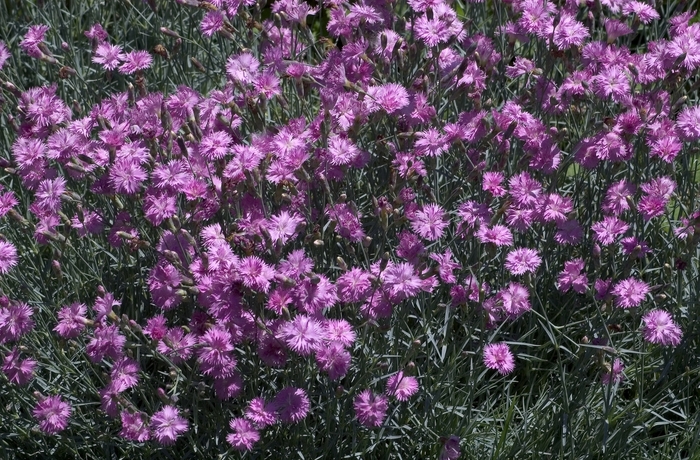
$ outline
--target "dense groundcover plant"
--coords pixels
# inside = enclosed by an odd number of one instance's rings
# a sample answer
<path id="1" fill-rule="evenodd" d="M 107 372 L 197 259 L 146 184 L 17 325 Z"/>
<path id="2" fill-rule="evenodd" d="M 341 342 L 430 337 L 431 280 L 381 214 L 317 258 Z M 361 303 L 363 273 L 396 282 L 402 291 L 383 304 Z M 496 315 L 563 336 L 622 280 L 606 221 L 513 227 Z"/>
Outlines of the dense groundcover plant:
<path id="1" fill-rule="evenodd" d="M 1 125 L 0 148 L 0 449 L 20 458 L 173 458 L 477 458 L 688 458 L 698 449 L 698 350 L 700 209 L 698 179 L 700 24 L 693 16 L 694 6 L 626 1 L 363 1 L 310 3 L 294 0 L 105 2 L 100 1 L 0 4 Z"/>

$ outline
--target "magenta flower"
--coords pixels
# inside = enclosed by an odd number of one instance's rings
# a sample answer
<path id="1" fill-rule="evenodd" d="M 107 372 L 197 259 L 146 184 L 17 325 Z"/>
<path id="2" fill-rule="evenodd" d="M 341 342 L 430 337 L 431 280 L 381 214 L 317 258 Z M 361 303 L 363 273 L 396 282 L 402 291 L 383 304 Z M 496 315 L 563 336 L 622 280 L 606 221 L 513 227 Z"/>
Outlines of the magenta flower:
<path id="1" fill-rule="evenodd" d="M 95 329 L 94 336 L 86 346 L 86 352 L 90 360 L 94 363 L 98 363 L 106 356 L 115 359 L 120 359 L 123 355 L 123 348 L 126 342 L 126 338 L 120 333 L 119 328 L 115 325 L 104 325 Z"/>
<path id="2" fill-rule="evenodd" d="M 0 69 L 1 71 L 7 61 L 11 56 L 11 55 L 5 43 L 1 41 L 0 42 Z"/>
<path id="3" fill-rule="evenodd" d="M 134 413 L 125 410 L 120 413 L 122 428 L 119 435 L 125 439 L 137 442 L 144 442 L 150 439 L 150 429 L 145 421 L 146 415 L 140 412 Z"/>
<path id="4" fill-rule="evenodd" d="M 34 327 L 34 322 L 31 317 L 34 312 L 30 306 L 24 303 L 17 303 L 0 309 L 0 344 L 15 341 Z"/>
<path id="5" fill-rule="evenodd" d="M 63 338 L 76 338 L 85 327 L 88 321 L 86 317 L 87 307 L 81 303 L 74 303 L 70 305 L 63 307 L 58 313 L 59 322 L 53 330 L 59 334 Z"/>
<path id="6" fill-rule="evenodd" d="M 445 220 L 445 212 L 438 204 L 427 204 L 419 211 L 414 212 L 409 219 L 411 223 L 411 228 L 419 235 L 427 240 L 434 241 L 438 240 L 443 234 L 449 222 Z"/>
<path id="7" fill-rule="evenodd" d="M 559 23 L 554 30 L 553 37 L 553 42 L 559 49 L 563 50 L 580 46 L 584 43 L 585 39 L 589 37 L 589 32 L 583 24 L 575 19 L 575 17 L 567 13 L 562 13 L 560 17 Z"/>
<path id="8" fill-rule="evenodd" d="M 512 246 L 513 242 L 513 237 L 511 232 L 507 227 L 500 225 L 495 225 L 489 228 L 486 224 L 482 224 L 479 228 L 476 234 L 477 237 L 481 243 L 491 243 L 497 246 Z"/>
<path id="9" fill-rule="evenodd" d="M 278 415 L 280 420 L 284 423 L 297 423 L 306 417 L 309 411 L 310 403 L 307 394 L 303 389 L 292 387 L 287 387 L 280 391 L 271 402 L 271 407 Z"/>
<path id="10" fill-rule="evenodd" d="M 700 106 L 693 107 L 685 107 L 678 116 L 676 122 L 676 126 L 683 140 L 688 141 L 692 141 L 700 139 Z"/>
<path id="11" fill-rule="evenodd" d="M 63 430 L 68 426 L 68 422 L 72 409 L 70 405 L 62 400 L 61 396 L 50 396 L 38 402 L 33 411 L 33 415 L 38 422 L 41 430 L 49 434 L 55 434 Z"/>
<path id="12" fill-rule="evenodd" d="M 244 285 L 252 290 L 267 293 L 270 287 L 270 281 L 274 278 L 275 274 L 274 269 L 265 263 L 257 256 L 249 256 L 240 260 L 237 269 Z"/>
<path id="13" fill-rule="evenodd" d="M 625 367 L 623 362 L 617 357 L 613 362 L 612 366 L 610 367 L 610 371 L 603 374 L 601 380 L 604 385 L 615 384 L 619 383 L 624 379 L 623 371 Z"/>
<path id="14" fill-rule="evenodd" d="M 537 251 L 529 248 L 518 248 L 509 253 L 506 258 L 505 267 L 514 275 L 521 275 L 528 272 L 532 273 L 536 272 L 542 261 L 542 260 L 539 256 Z"/>
<path id="15" fill-rule="evenodd" d="M 199 338 L 198 361 L 203 372 L 216 378 L 221 378 L 230 376 L 233 372 L 237 362 L 232 353 L 234 349 L 231 333 L 224 326 L 216 325 L 208 330 Z"/>
<path id="16" fill-rule="evenodd" d="M 386 416 L 386 412 L 388 408 L 388 401 L 386 397 L 382 395 L 374 395 L 371 390 L 367 389 L 355 397 L 353 405 L 358 421 L 363 425 L 369 427 L 376 427 L 381 426 Z"/>
<path id="17" fill-rule="evenodd" d="M 406 401 L 418 391 L 419 385 L 417 379 L 414 377 L 404 375 L 403 371 L 400 371 L 388 378 L 386 392 L 388 395 L 396 397 L 400 401 Z"/>
<path id="18" fill-rule="evenodd" d="M 643 281 L 633 278 L 629 278 L 619 282 L 613 287 L 611 292 L 615 299 L 615 306 L 622 308 L 630 308 L 639 306 L 646 296 L 650 291 L 648 284 Z"/>
<path id="19" fill-rule="evenodd" d="M 584 268 L 584 261 L 580 258 L 565 262 L 564 270 L 560 273 L 558 278 L 557 287 L 560 291 L 565 293 L 571 289 L 578 293 L 585 293 L 588 287 L 588 279 L 586 274 L 581 272 Z"/>
<path id="20" fill-rule="evenodd" d="M 243 418 L 235 418 L 230 421 L 229 426 L 233 433 L 228 434 L 226 437 L 227 442 L 235 449 L 242 451 L 252 450 L 253 446 L 260 438 L 259 432 L 251 422 Z"/>
<path id="21" fill-rule="evenodd" d="M 347 348 L 352 345 L 356 339 L 356 335 L 351 324 L 342 319 L 330 319 L 325 322 L 326 334 L 326 340 L 333 342 L 338 342 Z"/>
<path id="22" fill-rule="evenodd" d="M 502 303 L 503 309 L 510 317 L 515 318 L 519 316 L 525 312 L 530 310 L 531 306 L 529 302 L 529 292 L 526 287 L 518 283 L 511 282 L 507 287 L 499 291 L 498 297 Z"/>
<path id="23" fill-rule="evenodd" d="M 591 227 L 595 234 L 595 239 L 603 245 L 608 245 L 613 243 L 617 237 L 625 233 L 629 228 L 628 224 L 614 216 L 608 216 L 601 221 L 594 223 Z"/>
<path id="24" fill-rule="evenodd" d="M 542 187 L 540 183 L 531 177 L 529 173 L 525 172 L 522 172 L 509 179 L 509 192 L 515 203 L 522 207 L 532 207 L 538 204 L 539 198 L 542 193 Z"/>
<path id="25" fill-rule="evenodd" d="M 20 358 L 20 352 L 18 348 L 15 348 L 6 355 L 2 365 L 2 370 L 5 374 L 11 383 L 21 386 L 25 385 L 30 382 L 34 375 L 34 371 L 38 362 L 33 359 L 29 358 L 22 360 Z"/>
<path id="26" fill-rule="evenodd" d="M 110 374 L 112 381 L 111 385 L 116 392 L 120 393 L 135 386 L 138 382 L 138 377 L 139 365 L 137 361 L 126 357 L 124 357 L 113 364 Z"/>
<path id="27" fill-rule="evenodd" d="M 316 320 L 304 315 L 297 315 L 294 320 L 284 323 L 279 329 L 277 335 L 282 340 L 293 350 L 303 356 L 307 356 L 320 347 L 325 337 L 325 331 L 322 325 Z"/>
<path id="28" fill-rule="evenodd" d="M 382 272 L 380 277 L 384 284 L 384 288 L 387 290 L 393 301 L 397 302 L 417 295 L 421 290 L 423 285 L 420 277 L 415 273 L 413 265 L 406 263 L 400 263 L 396 264 L 392 263 Z"/>
<path id="29" fill-rule="evenodd" d="M 172 445 L 180 435 L 188 430 L 188 421 L 184 418 L 180 416 L 179 411 L 175 406 L 167 405 L 152 415 L 150 422 L 150 429 L 155 439 L 162 445 Z"/>
<path id="30" fill-rule="evenodd" d="M 495 197 L 500 197 L 506 194 L 505 188 L 501 185 L 504 179 L 504 174 L 500 172 L 485 172 L 483 175 L 482 185 L 482 189 L 490 193 Z"/>
<path id="31" fill-rule="evenodd" d="M 371 286 L 370 275 L 365 271 L 360 268 L 354 267 L 339 277 L 336 281 L 336 288 L 341 299 L 345 302 L 357 302 L 364 301 L 371 293 Z"/>
<path id="32" fill-rule="evenodd" d="M 233 142 L 233 140 L 230 135 L 223 131 L 217 131 L 205 136 L 201 141 L 199 145 L 199 151 L 204 157 L 210 160 L 217 160 L 223 158 L 230 153 L 230 147 Z"/>
<path id="33" fill-rule="evenodd" d="M 40 59 L 44 54 L 39 47 L 39 46 L 44 40 L 46 32 L 51 28 L 46 25 L 41 24 L 30 26 L 28 31 L 20 43 L 20 47 L 30 56 L 34 58 Z"/>
<path id="34" fill-rule="evenodd" d="M 251 400 L 245 413 L 245 417 L 249 420 L 255 423 L 255 425 L 261 428 L 277 423 L 278 419 L 274 406 L 267 404 L 263 398 L 258 397 Z"/>
<path id="35" fill-rule="evenodd" d="M 123 54 L 122 55 L 123 48 L 119 45 L 114 45 L 104 42 L 99 44 L 95 50 L 92 62 L 99 64 L 107 70 L 113 70 L 117 68 L 122 60 Z"/>
<path id="36" fill-rule="evenodd" d="M 680 342 L 683 334 L 681 330 L 674 322 L 670 314 L 663 310 L 656 309 L 649 312 L 642 318 L 644 325 L 643 329 L 644 339 L 651 343 L 667 346 L 676 347 Z"/>
<path id="37" fill-rule="evenodd" d="M 228 77 L 233 81 L 245 85 L 253 82 L 255 77 L 258 73 L 258 69 L 260 64 L 257 58 L 255 58 L 249 51 L 238 55 L 231 56 L 227 61 L 226 70 Z"/>
<path id="38" fill-rule="evenodd" d="M 316 353 L 316 361 L 320 370 L 326 372 L 331 380 L 336 380 L 344 376 L 347 372 L 350 366 L 351 356 L 341 343 L 337 342 L 331 342 L 326 345 L 318 349 Z"/>
<path id="39" fill-rule="evenodd" d="M 134 51 L 122 55 L 123 64 L 119 67 L 119 71 L 123 74 L 132 74 L 138 71 L 141 71 L 150 67 L 153 60 L 152 56 L 147 51 L 140 50 Z"/>
<path id="40" fill-rule="evenodd" d="M 461 453 L 460 446 L 460 438 L 454 435 L 450 435 L 445 441 L 438 460 L 456 460 L 460 457 Z"/>
<path id="41" fill-rule="evenodd" d="M 496 370 L 502 375 L 506 375 L 512 372 L 515 367 L 515 362 L 514 357 L 507 344 L 502 342 L 501 343 L 489 344 L 484 348 L 483 357 L 484 364 L 489 368 Z"/>
<path id="42" fill-rule="evenodd" d="M 15 247 L 12 243 L 5 241 L 0 241 L 0 274 L 4 274 L 8 272 L 12 267 L 16 266 L 18 260 L 17 257 L 17 251 Z"/>

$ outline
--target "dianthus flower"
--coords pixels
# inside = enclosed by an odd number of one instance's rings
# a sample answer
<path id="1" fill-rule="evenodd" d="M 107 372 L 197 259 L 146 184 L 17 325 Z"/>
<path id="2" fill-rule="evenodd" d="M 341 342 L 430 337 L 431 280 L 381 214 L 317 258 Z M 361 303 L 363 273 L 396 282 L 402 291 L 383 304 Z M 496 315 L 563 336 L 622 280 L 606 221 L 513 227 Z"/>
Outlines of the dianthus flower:
<path id="1" fill-rule="evenodd" d="M 629 278 L 619 282 L 613 287 L 611 292 L 615 298 L 615 305 L 621 308 L 630 308 L 639 306 L 646 296 L 650 291 L 648 284 L 643 281 L 633 278 Z"/>
<path id="2" fill-rule="evenodd" d="M 411 223 L 411 227 L 417 234 L 426 239 L 432 241 L 438 240 L 443 235 L 445 227 L 450 223 L 444 219 L 445 214 L 444 211 L 439 205 L 431 203 L 424 206 L 420 211 L 416 211 L 409 219 Z"/>
<path id="3" fill-rule="evenodd" d="M 159 443 L 163 445 L 172 445 L 180 435 L 188 430 L 188 421 L 180 415 L 179 411 L 175 406 L 167 405 L 152 415 L 150 422 L 150 426 L 152 434 Z"/>
<path id="4" fill-rule="evenodd" d="M 642 319 L 644 323 L 643 332 L 645 340 L 651 343 L 675 347 L 680 343 L 683 334 L 680 328 L 676 325 L 668 312 L 657 309 L 651 311 L 644 315 Z"/>
<path id="5" fill-rule="evenodd" d="M 537 251 L 529 248 L 518 248 L 509 253 L 506 258 L 505 267 L 514 275 L 521 275 L 528 272 L 532 273 L 536 272 L 542 261 L 542 260 L 539 256 Z"/>
<path id="6" fill-rule="evenodd" d="M 613 362 L 613 363 L 610 367 L 610 371 L 603 374 L 601 378 L 602 383 L 605 385 L 620 383 L 624 379 L 623 371 L 625 366 L 623 362 L 617 357 Z"/>
<path id="7" fill-rule="evenodd" d="M 617 237 L 625 233 L 629 228 L 628 224 L 614 216 L 608 216 L 601 221 L 595 223 L 590 227 L 595 233 L 595 239 L 603 245 L 608 245 L 613 243 Z"/>
<path id="8" fill-rule="evenodd" d="M 230 421 L 229 426 L 233 433 L 228 434 L 226 437 L 227 442 L 235 449 L 241 451 L 245 451 L 252 450 L 253 446 L 260 438 L 260 434 L 253 424 L 244 418 L 235 418 Z"/>
<path id="9" fill-rule="evenodd" d="M 36 360 L 29 358 L 21 360 L 20 357 L 20 352 L 18 348 L 15 348 L 6 355 L 2 365 L 2 370 L 7 377 L 9 382 L 18 385 L 23 386 L 31 381 L 37 364 Z"/>
<path id="10" fill-rule="evenodd" d="M 53 330 L 59 334 L 63 338 L 76 338 L 85 327 L 88 320 L 86 319 L 87 307 L 81 303 L 74 303 L 72 304 L 61 308 L 57 315 L 59 319 L 58 323 Z"/>
<path id="11" fill-rule="evenodd" d="M 417 392 L 419 387 L 417 379 L 414 377 L 404 375 L 403 371 L 400 371 L 388 378 L 386 392 L 388 395 L 396 397 L 397 400 L 402 401 L 406 401 Z"/>
<path id="12" fill-rule="evenodd" d="M 572 289 L 578 293 L 584 293 L 587 289 L 588 280 L 586 274 L 581 272 L 584 268 L 584 262 L 582 258 L 578 258 L 565 262 L 564 270 L 559 275 L 557 285 L 559 291 L 566 292 Z"/>
<path id="13" fill-rule="evenodd" d="M 271 402 L 271 407 L 283 423 L 297 423 L 306 417 L 309 411 L 310 406 L 310 402 L 306 393 L 303 389 L 292 387 L 287 387 L 280 391 Z"/>
<path id="14" fill-rule="evenodd" d="M 502 375 L 506 375 L 513 371 L 515 367 L 515 362 L 514 357 L 507 344 L 505 343 L 488 344 L 484 349 L 483 356 L 484 363 L 488 368 L 496 370 Z"/>
<path id="15" fill-rule="evenodd" d="M 139 50 L 137 51 L 133 51 L 122 55 L 123 62 L 119 68 L 119 71 L 123 74 L 131 74 L 149 68 L 151 65 L 153 60 L 151 55 L 147 51 Z"/>
<path id="16" fill-rule="evenodd" d="M 388 408 L 388 401 L 386 397 L 382 395 L 374 395 L 371 390 L 367 389 L 355 397 L 353 405 L 359 422 L 363 425 L 369 427 L 376 427 L 381 426 L 386 416 L 386 412 Z"/>
<path id="17" fill-rule="evenodd" d="M 344 376 L 347 372 L 350 366 L 351 356 L 341 343 L 337 342 L 331 342 L 319 348 L 316 352 L 316 361 L 320 369 L 328 374 L 330 380 L 336 380 Z"/>
<path id="18" fill-rule="evenodd" d="M 123 48 L 119 45 L 114 45 L 104 42 L 99 44 L 95 50 L 92 62 L 99 64 L 107 70 L 113 70 L 117 68 L 122 60 L 123 54 L 122 55 Z"/>
<path id="19" fill-rule="evenodd" d="M 51 434 L 55 434 L 63 430 L 68 426 L 68 422 L 72 409 L 70 405 L 62 400 L 61 396 L 50 396 L 38 402 L 33 411 L 33 415 L 39 423 L 40 429 L 46 433 Z"/>
<path id="20" fill-rule="evenodd" d="M 119 435 L 127 440 L 139 442 L 144 442 L 150 439 L 150 431 L 145 421 L 146 415 L 139 412 L 135 413 L 131 413 L 125 409 L 120 415 L 122 426 L 122 428 Z"/>
<path id="21" fill-rule="evenodd" d="M 12 243 L 5 241 L 0 241 L 0 274 L 4 274 L 10 271 L 10 269 L 17 264 L 17 251 L 15 247 Z"/>
<path id="22" fill-rule="evenodd" d="M 497 246 L 512 246 L 513 242 L 513 237 L 511 232 L 507 227 L 500 225 L 495 225 L 489 228 L 486 224 L 482 224 L 479 228 L 476 234 L 477 237 L 481 243 L 491 243 Z"/>
<path id="23" fill-rule="evenodd" d="M 320 347 L 325 337 L 325 331 L 322 325 L 316 320 L 304 315 L 297 315 L 294 320 L 284 323 L 279 329 L 277 335 L 282 340 L 293 350 L 303 356 L 307 356 Z"/>
<path id="24" fill-rule="evenodd" d="M 34 322 L 31 318 L 34 312 L 30 306 L 24 303 L 17 303 L 0 309 L 0 344 L 15 341 L 34 327 Z"/>

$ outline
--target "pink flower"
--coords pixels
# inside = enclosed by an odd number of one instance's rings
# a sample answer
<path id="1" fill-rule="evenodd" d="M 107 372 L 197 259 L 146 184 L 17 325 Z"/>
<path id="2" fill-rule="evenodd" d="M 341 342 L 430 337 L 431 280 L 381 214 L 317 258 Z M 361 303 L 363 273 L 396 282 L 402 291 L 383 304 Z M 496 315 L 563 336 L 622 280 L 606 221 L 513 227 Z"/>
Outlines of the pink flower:
<path id="1" fill-rule="evenodd" d="M 630 202 L 635 193 L 636 188 L 635 185 L 623 179 L 610 186 L 607 191 L 605 201 L 602 208 L 605 212 L 617 216 L 630 209 Z"/>
<path id="2" fill-rule="evenodd" d="M 572 289 L 578 293 L 584 293 L 587 289 L 588 280 L 586 273 L 581 273 L 584 268 L 584 262 L 582 258 L 578 258 L 565 262 L 564 270 L 559 274 L 558 283 L 557 281 L 559 291 L 566 292 Z"/>
<path id="3" fill-rule="evenodd" d="M 30 306 L 24 303 L 17 303 L 0 309 L 0 344 L 15 341 L 34 327 L 34 322 L 31 318 L 34 312 Z"/>
<path id="4" fill-rule="evenodd" d="M 247 52 L 232 56 L 227 60 L 226 69 L 228 77 L 233 81 L 245 85 L 253 82 L 256 75 L 257 75 L 260 62 L 251 53 Z"/>
<path id="5" fill-rule="evenodd" d="M 347 347 L 353 344 L 356 338 L 356 335 L 350 323 L 342 319 L 330 319 L 325 322 L 326 334 L 326 339 L 331 342 L 338 342 Z"/>
<path id="6" fill-rule="evenodd" d="M 405 376 L 402 370 L 387 379 L 387 387 L 386 392 L 388 395 L 396 397 L 400 401 L 406 401 L 417 392 L 419 387 L 417 379 L 411 376 Z"/>
<path id="7" fill-rule="evenodd" d="M 680 343 L 683 334 L 680 328 L 676 325 L 668 312 L 657 309 L 649 312 L 642 318 L 644 324 L 643 331 L 645 340 L 651 343 L 675 347 Z"/>
<path id="8" fill-rule="evenodd" d="M 95 50 L 92 62 L 102 65 L 107 70 L 113 70 L 118 67 L 122 59 L 123 55 L 122 53 L 123 49 L 120 45 L 114 45 L 104 42 L 99 44 Z"/>
<path id="9" fill-rule="evenodd" d="M 307 356 L 320 347 L 325 337 L 325 331 L 322 325 L 316 320 L 304 315 L 297 315 L 293 320 L 285 323 L 280 327 L 277 335 L 282 340 L 293 350 L 303 356 Z"/>
<path id="10" fill-rule="evenodd" d="M 367 389 L 355 397 L 353 405 L 358 421 L 363 425 L 369 427 L 376 427 L 381 426 L 386 416 L 386 412 L 388 408 L 388 401 L 386 397 L 382 395 L 374 395 L 371 390 Z"/>
<path id="11" fill-rule="evenodd" d="M 513 242 L 513 237 L 511 232 L 507 227 L 500 225 L 495 225 L 489 228 L 486 224 L 482 224 L 476 234 L 477 237 L 481 243 L 491 243 L 497 246 L 512 246 Z"/>
<path id="12" fill-rule="evenodd" d="M 34 371 L 38 362 L 33 359 L 29 358 L 22 360 L 20 358 L 20 352 L 18 348 L 15 348 L 6 355 L 2 365 L 2 370 L 5 374 L 11 383 L 22 386 L 30 382 L 34 375 Z"/>
<path id="13" fill-rule="evenodd" d="M 245 413 L 245 417 L 255 423 L 255 425 L 261 428 L 277 423 L 278 419 L 275 409 L 271 404 L 267 404 L 263 398 L 258 397 L 251 400 Z"/>
<path id="14" fill-rule="evenodd" d="M 515 203 L 522 207 L 532 207 L 537 205 L 539 198 L 542 193 L 542 186 L 538 181 L 534 179 L 526 172 L 522 172 L 509 179 L 509 192 Z"/>
<path id="15" fill-rule="evenodd" d="M 537 251 L 529 248 L 518 248 L 509 253 L 506 258 L 505 267 L 514 275 L 521 275 L 528 272 L 532 273 L 536 272 L 542 261 L 542 260 L 539 256 Z"/>
<path id="16" fill-rule="evenodd" d="M 144 442 L 150 439 L 150 432 L 146 423 L 145 424 L 146 415 L 140 412 L 134 413 L 125 410 L 120 413 L 122 428 L 119 434 L 122 437 L 128 440 L 139 442 Z"/>
<path id="17" fill-rule="evenodd" d="M 614 216 L 608 216 L 601 221 L 595 223 L 590 227 L 595 233 L 595 239 L 603 245 L 608 245 L 613 243 L 617 237 L 625 233 L 629 228 L 628 224 Z"/>
<path id="18" fill-rule="evenodd" d="M 40 429 L 46 433 L 51 434 L 55 434 L 63 430 L 68 426 L 68 422 L 72 409 L 70 405 L 62 400 L 61 396 L 50 396 L 38 402 L 33 411 L 33 415 L 39 423 Z"/>
<path id="19" fill-rule="evenodd" d="M 495 197 L 500 197 L 506 194 L 505 188 L 501 186 L 504 179 L 504 174 L 500 172 L 485 172 L 483 175 L 482 185 L 482 189 L 490 193 Z"/>
<path id="20" fill-rule="evenodd" d="M 587 37 L 589 37 L 589 32 L 583 24 L 575 19 L 575 17 L 567 13 L 561 13 L 559 23 L 554 30 L 553 35 L 553 42 L 559 49 L 564 50 L 573 47 L 577 47 L 582 45 Z"/>
<path id="21" fill-rule="evenodd" d="M 615 298 L 615 306 L 622 308 L 630 308 L 639 306 L 646 296 L 650 291 L 648 284 L 640 280 L 633 278 L 629 278 L 619 282 L 613 287 L 611 292 Z"/>
<path id="22" fill-rule="evenodd" d="M 511 317 L 516 318 L 525 312 L 530 310 L 531 306 L 529 302 L 529 292 L 526 287 L 518 283 L 511 282 L 507 287 L 499 291 L 498 296 L 502 303 L 504 311 Z"/>
<path id="23" fill-rule="evenodd" d="M 199 338 L 198 361 L 204 373 L 219 378 L 230 376 L 233 372 L 237 362 L 233 354 L 234 347 L 232 343 L 232 337 L 230 332 L 224 326 L 216 325 L 208 330 Z"/>
<path id="24" fill-rule="evenodd" d="M 685 107 L 678 116 L 676 122 L 676 126 L 684 141 L 692 141 L 700 139 L 700 106 L 696 106 L 694 107 Z"/>
<path id="25" fill-rule="evenodd" d="M 407 90 L 398 83 L 389 83 L 376 87 L 370 87 L 368 91 L 369 98 L 365 100 L 368 107 L 371 112 L 381 109 L 385 110 L 389 115 L 397 112 L 409 105 L 409 98 Z"/>
<path id="26" fill-rule="evenodd" d="M 260 438 L 260 434 L 253 424 L 244 418 L 235 418 L 230 421 L 229 426 L 233 433 L 228 434 L 226 437 L 228 443 L 237 450 L 242 451 L 252 450 L 253 446 Z"/>
<path id="27" fill-rule="evenodd" d="M 271 402 L 271 407 L 278 415 L 280 420 L 284 423 L 297 423 L 306 417 L 310 407 L 310 403 L 307 394 L 303 389 L 292 387 L 287 387 L 280 391 Z"/>
<path id="28" fill-rule="evenodd" d="M 359 268 L 354 267 L 339 277 L 336 281 L 336 287 L 340 297 L 343 302 L 357 302 L 364 301 L 371 293 L 371 286 L 370 275 L 365 271 Z"/>
<path id="29" fill-rule="evenodd" d="M 153 435 L 158 442 L 163 445 L 172 445 L 180 435 L 188 430 L 188 421 L 184 418 L 180 416 L 179 411 L 175 406 L 167 405 L 160 410 L 153 414 L 150 421 L 150 428 Z"/>
<path id="30" fill-rule="evenodd" d="M 199 146 L 199 150 L 202 155 L 209 160 L 217 160 L 223 158 L 230 153 L 230 145 L 234 142 L 230 135 L 223 131 L 217 131 L 205 136 L 201 141 Z"/>
<path id="31" fill-rule="evenodd" d="M 387 290 L 393 301 L 397 302 L 417 295 L 421 290 L 423 285 L 421 279 L 414 271 L 413 265 L 406 263 L 402 263 L 394 264 L 392 263 L 382 272 L 380 277 L 384 284 L 385 289 Z"/>
<path id="32" fill-rule="evenodd" d="M 90 360 L 94 363 L 98 363 L 106 356 L 115 359 L 120 359 L 123 355 L 123 348 L 126 342 L 126 338 L 120 333 L 119 328 L 115 325 L 104 325 L 95 329 L 94 336 L 86 346 L 86 352 Z"/>
<path id="33" fill-rule="evenodd" d="M 0 273 L 3 274 L 9 272 L 12 267 L 16 266 L 17 262 L 17 251 L 15 247 L 12 243 L 5 241 L 0 241 Z"/>
<path id="34" fill-rule="evenodd" d="M 114 363 L 110 373 L 113 389 L 118 393 L 120 393 L 135 386 L 138 382 L 138 378 L 139 365 L 137 361 L 126 357 L 124 357 Z"/>
<path id="35" fill-rule="evenodd" d="M 58 313 L 59 322 L 53 330 L 59 334 L 62 338 L 76 338 L 85 327 L 88 320 L 85 316 L 88 308 L 82 303 L 74 303 L 70 305 L 63 307 Z"/>
<path id="36" fill-rule="evenodd" d="M 223 28 L 225 17 L 223 13 L 219 11 L 208 11 L 203 18 L 200 24 L 200 30 L 204 36 L 210 37 L 219 30 Z"/>
<path id="37" fill-rule="evenodd" d="M 274 269 L 265 263 L 257 256 L 248 256 L 239 261 L 237 269 L 244 285 L 252 290 L 267 293 L 270 287 L 270 281 L 274 278 L 275 274 Z"/>
<path id="38" fill-rule="evenodd" d="M 443 234 L 445 229 L 449 223 L 444 217 L 445 215 L 444 211 L 438 204 L 427 204 L 421 210 L 414 213 L 409 219 L 411 223 L 411 227 L 417 234 L 426 239 L 432 241 L 438 240 Z"/>
<path id="39" fill-rule="evenodd" d="M 6 62 L 11 56 L 11 55 L 5 43 L 1 41 L 0 42 L 0 69 L 1 71 Z"/>
<path id="40" fill-rule="evenodd" d="M 438 460 L 456 460 L 460 457 L 461 453 L 460 446 L 460 438 L 454 435 L 450 435 L 445 441 Z"/>
<path id="41" fill-rule="evenodd" d="M 326 345 L 319 348 L 316 352 L 316 360 L 320 370 L 326 372 L 331 380 L 336 380 L 344 376 L 350 367 L 351 357 L 350 353 L 346 350 L 340 342 L 331 342 Z"/>
<path id="42" fill-rule="evenodd" d="M 152 63 L 152 56 L 147 51 L 140 50 L 136 51 L 133 51 L 122 55 L 123 64 L 119 67 L 119 71 L 123 74 L 132 74 L 138 71 L 141 71 L 150 67 Z"/>
<path id="43" fill-rule="evenodd" d="M 502 343 L 489 344 L 484 348 L 483 357 L 484 364 L 489 368 L 496 370 L 502 375 L 506 375 L 510 373 L 514 370 L 515 366 L 514 356 L 506 343 L 500 342 Z"/>
<path id="44" fill-rule="evenodd" d="M 610 368 L 610 372 L 607 372 L 602 375 L 601 380 L 604 385 L 615 384 L 619 383 L 624 379 L 623 371 L 625 366 L 623 362 L 617 357 Z"/>

